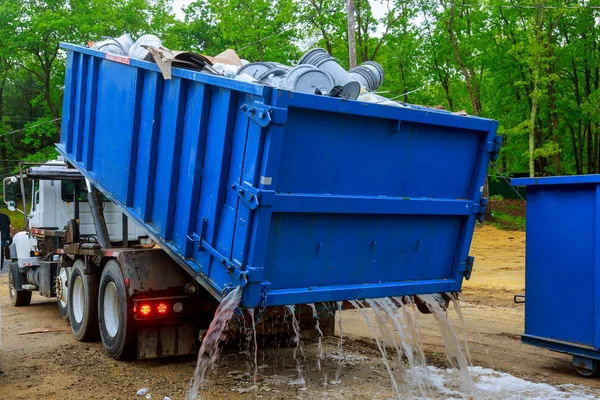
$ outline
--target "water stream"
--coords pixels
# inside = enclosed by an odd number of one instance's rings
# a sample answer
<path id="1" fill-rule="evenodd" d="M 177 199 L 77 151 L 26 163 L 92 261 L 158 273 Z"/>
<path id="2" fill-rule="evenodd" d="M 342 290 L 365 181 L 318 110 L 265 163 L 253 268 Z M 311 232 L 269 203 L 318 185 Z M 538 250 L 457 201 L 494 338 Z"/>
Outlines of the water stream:
<path id="1" fill-rule="evenodd" d="M 462 390 L 466 393 L 470 393 L 474 391 L 475 387 L 468 368 L 470 364 L 461 347 L 461 342 L 455 332 L 451 322 L 446 313 L 445 305 L 445 301 L 441 294 L 428 294 L 426 295 L 419 295 L 418 298 L 429 308 L 437 322 L 444 341 L 446 353 L 446 357 L 451 366 L 458 374 Z"/>
<path id="2" fill-rule="evenodd" d="M 314 303 L 311 303 L 307 305 L 312 309 L 313 317 L 315 320 L 315 329 L 317 333 L 317 369 L 321 372 L 321 362 L 324 358 L 323 349 L 322 343 L 323 333 L 320 327 L 319 319 L 316 307 Z"/>
<path id="3" fill-rule="evenodd" d="M 444 342 L 446 357 L 450 366 L 452 379 L 464 394 L 468 396 L 476 392 L 476 388 L 469 370 L 471 363 L 464 320 L 458 299 L 454 294 L 433 294 L 427 295 L 356 300 L 348 301 L 352 306 L 359 311 L 373 335 L 391 384 L 396 399 L 411 397 L 424 398 L 435 398 L 435 379 L 431 374 L 431 367 L 428 367 L 422 343 L 419 325 L 420 313 L 417 309 L 416 299 L 420 310 L 423 305 L 430 311 L 438 326 Z M 224 332 L 241 300 L 241 289 L 238 287 L 227 295 L 220 304 L 200 348 L 196 370 L 185 400 L 198 400 L 199 390 L 203 387 L 208 369 L 213 368 L 219 356 L 220 343 Z M 297 308 L 293 305 L 288 305 L 285 309 L 291 319 L 292 337 L 294 345 L 293 355 L 296 365 L 298 378 L 287 383 L 299 386 L 299 390 L 306 390 L 306 357 L 302 343 L 300 325 L 296 315 Z M 258 367 L 258 346 L 254 308 L 248 310 L 252 324 L 252 331 L 247 333 L 247 352 L 251 361 L 253 371 L 247 373 L 249 377 L 253 373 L 253 384 L 257 383 Z M 341 372 L 346 358 L 343 347 L 342 302 L 336 302 L 337 314 L 338 339 L 337 348 L 333 359 L 337 361 L 335 380 L 328 383 L 337 384 L 341 383 Z M 325 360 L 322 341 L 323 336 L 315 304 L 308 304 L 314 318 L 317 343 L 316 368 L 323 373 L 326 385 L 327 379 L 322 364 Z M 463 341 L 459 338 L 446 312 L 446 308 L 451 302 L 463 330 Z"/>
<path id="4" fill-rule="evenodd" d="M 292 326 L 294 334 L 294 338 L 295 348 L 293 354 L 293 356 L 297 364 L 298 378 L 297 380 L 291 382 L 289 384 L 298 385 L 302 388 L 306 388 L 306 383 L 302 369 L 302 360 L 306 362 L 306 358 L 304 353 L 299 324 L 295 314 L 295 306 L 290 304 L 287 308 L 291 314 L 292 318 Z M 298 352 L 302 357 L 301 361 L 298 356 Z"/>
<path id="5" fill-rule="evenodd" d="M 336 370 L 335 380 L 330 383 L 337 384 L 341 383 L 341 372 L 344 358 L 343 347 L 343 336 L 342 313 L 342 307 L 343 303 L 340 301 L 336 303 L 337 307 L 338 321 L 338 330 L 339 336 L 337 352 L 339 357 L 339 361 L 338 366 Z"/>
<path id="6" fill-rule="evenodd" d="M 225 297 L 221 302 L 216 311 L 213 319 L 203 340 L 199 351 L 196 369 L 186 396 L 186 400 L 195 400 L 199 398 L 199 391 L 203 386 L 206 375 L 209 368 L 213 368 L 218 359 L 220 350 L 220 344 L 223 334 L 241 301 L 242 295 L 242 289 L 239 285 Z"/>
<path id="7" fill-rule="evenodd" d="M 457 294 L 452 293 L 448 295 L 450 296 L 450 301 L 453 305 L 454 310 L 458 317 L 462 329 L 463 337 L 464 348 L 467 359 L 470 366 L 472 365 L 471 357 L 468 342 L 468 333 L 464 318 L 462 311 L 460 302 Z"/>
<path id="8" fill-rule="evenodd" d="M 254 343 L 253 356 L 254 365 L 253 363 L 254 368 L 253 381 L 255 383 L 257 382 L 258 362 L 258 345 L 257 340 L 256 323 L 255 318 L 254 309 L 248 309 L 249 315 L 250 313 L 252 323 L 253 341 Z"/>

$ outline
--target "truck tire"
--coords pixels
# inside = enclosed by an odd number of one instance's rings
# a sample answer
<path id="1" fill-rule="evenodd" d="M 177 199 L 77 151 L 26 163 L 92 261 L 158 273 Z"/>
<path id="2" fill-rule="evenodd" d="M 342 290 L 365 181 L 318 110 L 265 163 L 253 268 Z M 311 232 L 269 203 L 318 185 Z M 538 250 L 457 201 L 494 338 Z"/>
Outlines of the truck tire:
<path id="1" fill-rule="evenodd" d="M 27 290 L 17 290 L 14 286 L 14 282 L 12 272 L 12 268 L 8 267 L 9 279 L 9 294 L 12 305 L 16 307 L 26 306 L 30 304 L 32 295 L 32 292 Z"/>
<path id="2" fill-rule="evenodd" d="M 137 337 L 136 336 L 135 322 L 133 314 L 133 307 L 129 306 L 127 291 L 123 274 L 119 262 L 115 260 L 110 260 L 105 266 L 101 275 L 98 302 L 98 310 L 100 333 L 105 352 L 112 358 L 119 360 L 126 359 L 135 355 Z"/>
<path id="3" fill-rule="evenodd" d="M 85 265 L 82 259 L 78 259 L 74 262 L 69 280 L 68 303 L 70 325 L 77 341 L 88 342 L 97 340 L 99 336 L 97 307 L 98 291 L 98 275 L 85 275 Z"/>
<path id="4" fill-rule="evenodd" d="M 56 286 L 58 311 L 62 319 L 69 322 L 68 296 L 68 273 L 67 268 L 61 266 L 58 272 L 56 280 Z"/>

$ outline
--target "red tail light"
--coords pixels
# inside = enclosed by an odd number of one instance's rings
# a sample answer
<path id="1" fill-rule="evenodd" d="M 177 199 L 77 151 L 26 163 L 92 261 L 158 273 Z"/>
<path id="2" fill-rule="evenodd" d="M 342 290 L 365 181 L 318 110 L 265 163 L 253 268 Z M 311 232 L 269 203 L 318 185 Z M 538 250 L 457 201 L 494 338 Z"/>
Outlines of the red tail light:
<path id="1" fill-rule="evenodd" d="M 137 320 L 146 321 L 173 318 L 179 318 L 193 314 L 193 307 L 187 306 L 188 298 L 181 296 L 166 298 L 167 297 L 134 299 L 134 318 Z"/>
<path id="2" fill-rule="evenodd" d="M 140 307 L 140 311 L 141 315 L 146 316 L 148 316 L 151 312 L 151 308 L 149 304 L 142 304 Z"/>

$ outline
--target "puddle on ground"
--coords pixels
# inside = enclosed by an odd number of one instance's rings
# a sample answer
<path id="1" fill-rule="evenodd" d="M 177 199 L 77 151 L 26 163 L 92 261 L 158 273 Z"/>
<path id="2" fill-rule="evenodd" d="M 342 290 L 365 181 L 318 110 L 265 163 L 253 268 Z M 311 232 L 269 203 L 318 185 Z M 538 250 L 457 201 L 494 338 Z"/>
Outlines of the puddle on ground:
<path id="1" fill-rule="evenodd" d="M 569 385 L 553 386 L 541 383 L 535 383 L 489 369 L 471 365 L 466 330 L 460 303 L 455 294 L 439 294 L 359 300 L 349 302 L 364 318 L 376 343 L 382 366 L 388 378 L 390 393 L 383 389 L 373 394 L 373 398 L 390 399 L 473 399 L 484 400 L 527 399 L 597 399 L 596 392 L 582 386 Z M 251 368 L 240 376 L 249 378 L 240 386 L 231 388 L 239 393 L 264 393 L 279 385 L 290 387 L 311 397 L 319 396 L 326 387 L 330 398 L 337 398 L 336 393 L 347 397 L 347 392 L 353 390 L 354 372 L 345 375 L 344 369 L 359 368 L 364 364 L 372 368 L 373 359 L 360 354 L 353 354 L 344 349 L 343 333 L 342 302 L 336 303 L 338 331 L 337 346 L 329 339 L 329 349 L 325 352 L 316 305 L 309 304 L 315 322 L 315 345 L 303 343 L 296 306 L 287 306 L 286 311 L 292 327 L 290 349 L 260 349 L 263 362 L 258 366 L 258 347 L 254 309 L 249 311 L 252 323 L 252 331 L 246 336 Z M 218 310 L 200 349 L 197 367 L 186 400 L 197 400 L 199 391 L 204 385 L 207 373 L 215 364 L 220 353 L 219 348 L 223 333 L 240 301 L 241 291 L 238 287 L 225 298 Z M 427 364 L 419 327 L 419 319 L 424 308 L 429 310 L 436 322 L 443 339 L 448 369 L 438 368 Z M 458 317 L 462 339 L 445 311 L 450 304 Z M 276 374 L 269 374 L 264 365 L 265 352 L 270 352 L 270 362 L 282 365 L 272 371 Z M 279 372 L 292 369 L 291 360 L 295 365 L 296 374 L 293 378 L 284 376 Z M 328 382 L 326 370 L 335 378 Z M 293 359 L 282 355 L 293 351 Z M 310 372 L 316 372 L 312 376 L 312 381 L 308 379 Z M 263 375 L 257 380 L 259 369 Z"/>

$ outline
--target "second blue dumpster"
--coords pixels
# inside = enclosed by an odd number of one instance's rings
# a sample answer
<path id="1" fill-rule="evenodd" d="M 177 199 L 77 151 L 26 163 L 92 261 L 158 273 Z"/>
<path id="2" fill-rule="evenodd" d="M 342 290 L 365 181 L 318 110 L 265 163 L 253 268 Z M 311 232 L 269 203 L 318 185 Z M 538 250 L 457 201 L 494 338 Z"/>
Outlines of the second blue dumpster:
<path id="1" fill-rule="evenodd" d="M 574 367 L 581 375 L 588 376 L 597 375 L 600 371 L 600 175 L 512 179 L 513 186 L 527 186 L 527 211 L 525 300 L 525 332 L 521 342 L 572 355 Z"/>

